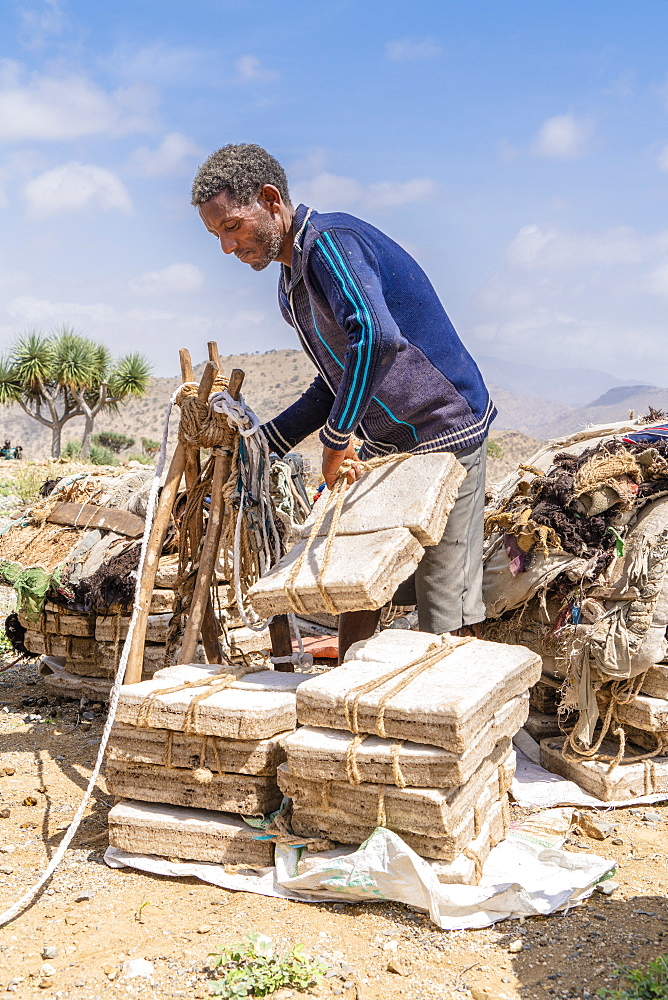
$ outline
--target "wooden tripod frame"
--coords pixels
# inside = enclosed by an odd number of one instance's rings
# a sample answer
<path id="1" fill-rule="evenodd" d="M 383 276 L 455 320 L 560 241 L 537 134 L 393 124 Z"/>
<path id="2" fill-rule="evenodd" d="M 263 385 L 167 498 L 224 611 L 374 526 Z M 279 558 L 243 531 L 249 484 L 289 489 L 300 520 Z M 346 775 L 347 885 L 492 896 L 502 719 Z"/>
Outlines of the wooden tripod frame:
<path id="1" fill-rule="evenodd" d="M 214 577 L 222 527 L 224 502 L 222 491 L 229 474 L 231 455 L 215 453 L 209 517 L 205 534 L 202 513 L 190 529 L 191 552 L 196 553 L 201 548 L 196 579 L 181 648 L 181 663 L 191 663 L 195 658 L 200 633 L 209 663 L 223 663 L 223 658 L 218 638 L 218 627 L 210 597 L 210 589 Z M 139 591 L 139 612 L 135 623 L 124 683 L 131 684 L 141 681 L 148 616 L 158 565 L 181 480 L 185 473 L 186 489 L 191 489 L 198 480 L 201 468 L 199 447 L 184 444 L 180 439 L 175 449 L 160 497 L 148 542 Z M 291 656 L 292 650 L 287 615 L 276 616 L 269 627 L 274 657 Z M 217 343 L 213 341 L 208 344 L 209 358 L 200 382 L 197 395 L 200 402 L 207 402 L 217 373 L 222 373 Z M 227 390 L 234 399 L 238 399 L 245 375 L 240 369 L 232 369 Z M 180 352 L 182 382 L 194 382 L 192 362 L 187 348 Z M 294 667 L 290 663 L 277 665 L 277 669 L 291 671 Z"/>

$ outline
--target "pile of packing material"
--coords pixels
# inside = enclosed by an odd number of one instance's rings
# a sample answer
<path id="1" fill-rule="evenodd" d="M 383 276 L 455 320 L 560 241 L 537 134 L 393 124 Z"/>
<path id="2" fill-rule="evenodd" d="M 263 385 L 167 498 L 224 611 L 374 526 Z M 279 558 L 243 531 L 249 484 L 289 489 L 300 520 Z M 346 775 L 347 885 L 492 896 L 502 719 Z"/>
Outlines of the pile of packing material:
<path id="1" fill-rule="evenodd" d="M 512 738 L 528 716 L 528 690 L 540 676 L 540 658 L 521 647 L 399 630 L 387 630 L 367 641 L 353 644 L 341 666 L 305 682 L 297 689 L 297 715 L 302 727 L 283 741 L 288 760 L 278 768 L 278 785 L 292 800 L 292 830 L 296 836 L 323 838 L 345 844 L 361 844 L 377 826 L 387 826 L 422 856 L 429 859 L 442 882 L 476 883 L 489 850 L 506 836 L 509 818 L 507 793 L 514 771 Z"/>
<path id="2" fill-rule="evenodd" d="M 282 740 L 296 728 L 296 691 L 306 675 L 262 670 L 248 673 L 247 665 L 208 666 L 182 665 L 158 670 L 151 680 L 123 687 L 109 745 L 106 775 L 109 792 L 121 799 L 109 813 L 110 844 L 124 850 L 192 860 L 255 866 L 273 864 L 273 842 L 257 839 L 259 830 L 245 823 L 240 817 L 261 817 L 279 808 L 282 796 L 276 781 L 277 767 L 285 758 Z"/>
<path id="3" fill-rule="evenodd" d="M 439 543 L 465 473 L 452 454 L 442 453 L 375 461 L 382 463 L 368 469 L 362 478 L 340 495 L 325 490 L 312 512 L 296 533 L 301 536 L 286 555 L 250 589 L 249 598 L 256 612 L 261 616 L 296 611 L 301 614 L 320 613 L 338 614 L 342 612 L 378 608 L 390 600 L 398 585 L 414 571 L 424 552 L 424 546 Z"/>
<path id="4" fill-rule="evenodd" d="M 522 644 L 542 654 L 544 674 L 532 693 L 532 712 L 526 728 L 541 744 L 541 763 L 608 802 L 668 790 L 668 671 L 666 635 L 668 608 L 668 427 L 628 423 L 588 429 L 570 438 L 550 443 L 501 485 L 487 512 L 488 537 L 485 555 L 484 592 L 488 618 L 483 631 L 486 638 Z"/>
<path id="5" fill-rule="evenodd" d="M 141 469 L 130 472 L 71 476 L 47 485 L 51 489 L 0 535 L 0 581 L 15 588 L 18 608 L 8 632 L 18 642 L 17 650 L 41 657 L 40 669 L 47 687 L 62 695 L 106 700 L 129 626 L 147 500 L 154 469 Z M 175 543 L 170 534 L 160 561 L 151 601 L 143 666 L 144 679 L 178 658 L 181 624 L 177 553 L 169 554 Z M 252 630 L 244 626 L 238 613 L 232 587 L 218 574 L 214 603 L 226 648 L 233 659 L 271 649 L 268 629 Z"/>

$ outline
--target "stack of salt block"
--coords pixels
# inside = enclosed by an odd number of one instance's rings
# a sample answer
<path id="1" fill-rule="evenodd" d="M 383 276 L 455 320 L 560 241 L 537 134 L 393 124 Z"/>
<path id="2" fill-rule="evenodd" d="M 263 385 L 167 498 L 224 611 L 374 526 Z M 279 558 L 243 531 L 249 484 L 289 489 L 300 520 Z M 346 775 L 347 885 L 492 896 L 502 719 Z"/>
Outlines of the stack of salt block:
<path id="1" fill-rule="evenodd" d="M 256 612 L 262 617 L 293 611 L 288 590 L 293 586 L 304 613 L 341 612 L 379 608 L 389 600 L 399 584 L 412 574 L 424 553 L 424 546 L 438 544 L 466 472 L 451 453 L 419 455 L 391 462 L 369 471 L 346 491 L 340 517 L 323 572 L 323 560 L 334 513 L 333 507 L 329 509 L 316 537 L 305 554 L 307 539 L 328 499 L 328 490 L 324 492 L 312 512 L 299 530 L 302 537 L 278 563 L 250 589 L 249 598 Z M 293 582 L 292 573 L 299 562 L 299 570 Z M 328 597 L 327 603 L 322 595 L 323 587 Z"/>
<path id="2" fill-rule="evenodd" d="M 611 770 L 609 762 L 571 759 L 572 753 L 566 760 L 562 755 L 565 737 L 548 737 L 541 741 L 541 764 L 547 769 L 575 782 L 587 791 L 604 801 L 621 801 L 643 795 L 668 792 L 668 665 L 660 663 L 650 668 L 643 679 L 641 693 L 628 703 L 617 705 L 617 718 L 623 725 L 627 740 L 624 762 Z M 619 749 L 617 741 L 603 742 L 600 752 L 614 759 Z M 657 751 L 657 756 L 632 764 L 633 758 L 652 751 Z"/>
<path id="3" fill-rule="evenodd" d="M 306 675 L 262 670 L 245 674 L 243 665 L 216 666 L 179 665 L 157 671 L 151 680 L 123 687 L 109 746 L 106 776 L 110 793 L 123 799 L 109 813 L 110 844 L 123 850 L 192 860 L 260 866 L 273 864 L 273 843 L 256 839 L 258 833 L 239 817 L 265 815 L 279 807 L 282 797 L 276 781 L 277 766 L 286 758 L 281 741 L 296 728 L 296 690 Z M 216 689 L 215 680 L 222 670 L 238 676 L 228 687 Z M 172 689 L 195 682 L 195 686 L 177 690 Z"/>
<path id="4" fill-rule="evenodd" d="M 528 716 L 528 691 L 541 674 L 540 656 L 522 647 L 475 640 L 466 641 L 403 630 L 387 630 L 367 641 L 353 644 L 341 666 L 305 682 L 297 690 L 297 715 L 303 727 L 284 741 L 288 761 L 277 769 L 279 786 L 293 801 L 293 832 L 300 836 L 325 837 L 338 843 L 361 844 L 379 824 L 387 826 L 430 863 L 441 881 L 476 884 L 489 850 L 506 835 L 509 820 L 508 791 L 514 772 L 512 738 Z M 437 642 L 443 642 L 443 657 L 393 694 L 402 676 L 386 679 L 424 654 Z M 351 729 L 352 700 L 362 684 L 368 688 L 357 700 L 357 727 L 360 733 L 378 733 L 381 712 L 385 735 L 354 739 Z"/>

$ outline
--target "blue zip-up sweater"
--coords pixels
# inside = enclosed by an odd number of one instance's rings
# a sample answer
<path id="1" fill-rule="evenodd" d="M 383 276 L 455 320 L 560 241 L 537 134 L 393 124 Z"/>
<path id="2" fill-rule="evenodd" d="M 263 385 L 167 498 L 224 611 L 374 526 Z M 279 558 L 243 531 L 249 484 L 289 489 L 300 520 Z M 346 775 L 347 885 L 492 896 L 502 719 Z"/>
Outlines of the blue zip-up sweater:
<path id="1" fill-rule="evenodd" d="M 375 227 L 344 213 L 320 214 L 300 204 L 294 218 L 295 235 L 291 269 L 284 266 L 279 281 L 279 302 L 284 318 L 295 327 L 302 346 L 320 373 L 299 400 L 264 426 L 271 448 L 281 456 L 318 428 L 322 444 L 337 450 L 345 449 L 353 433 L 363 440 L 361 458 L 398 452 L 419 453 L 460 450 L 484 441 L 496 411 L 476 364 L 465 349 L 425 273 L 406 251 Z"/>

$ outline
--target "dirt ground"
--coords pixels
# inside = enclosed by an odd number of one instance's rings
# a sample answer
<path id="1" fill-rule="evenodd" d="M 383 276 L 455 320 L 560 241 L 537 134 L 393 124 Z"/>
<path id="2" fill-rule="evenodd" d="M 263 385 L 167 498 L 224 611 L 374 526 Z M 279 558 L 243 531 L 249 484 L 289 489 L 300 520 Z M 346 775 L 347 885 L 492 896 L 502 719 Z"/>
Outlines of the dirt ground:
<path id="1" fill-rule="evenodd" d="M 305 904 L 222 890 L 190 879 L 171 879 L 107 867 L 101 859 L 106 845 L 106 814 L 111 804 L 102 781 L 84 822 L 55 877 L 28 910 L 0 931 L 0 990 L 27 997 L 49 989 L 54 996 L 95 1000 L 107 994 L 206 997 L 211 989 L 208 954 L 256 929 L 286 949 L 300 943 L 330 964 L 329 975 L 313 995 L 368 1000 L 414 1000 L 431 997 L 500 1000 L 552 997 L 592 997 L 621 963 L 641 964 L 668 950 L 667 901 L 668 807 L 650 807 L 662 820 L 650 823 L 627 809 L 610 812 L 617 834 L 603 843 L 574 835 L 568 849 L 602 854 L 617 860 L 619 888 L 609 898 L 597 892 L 583 905 L 563 915 L 500 923 L 483 931 L 441 932 L 423 915 L 396 904 Z M 97 752 L 104 718 L 104 706 L 83 706 L 48 696 L 33 665 L 0 673 L 0 905 L 9 906 L 30 886 L 51 857 L 78 804 Z M 125 959 L 142 957 L 155 965 L 153 980 L 121 977 L 119 970 Z M 40 975 L 43 948 L 56 948 L 52 976 Z M 388 963 L 398 959 L 404 975 L 388 971 Z M 280 1000 L 301 995 L 287 990 L 273 995 Z M 510 952 L 510 943 L 520 940 L 523 950 Z M 513 807 L 515 820 L 529 814 Z"/>

